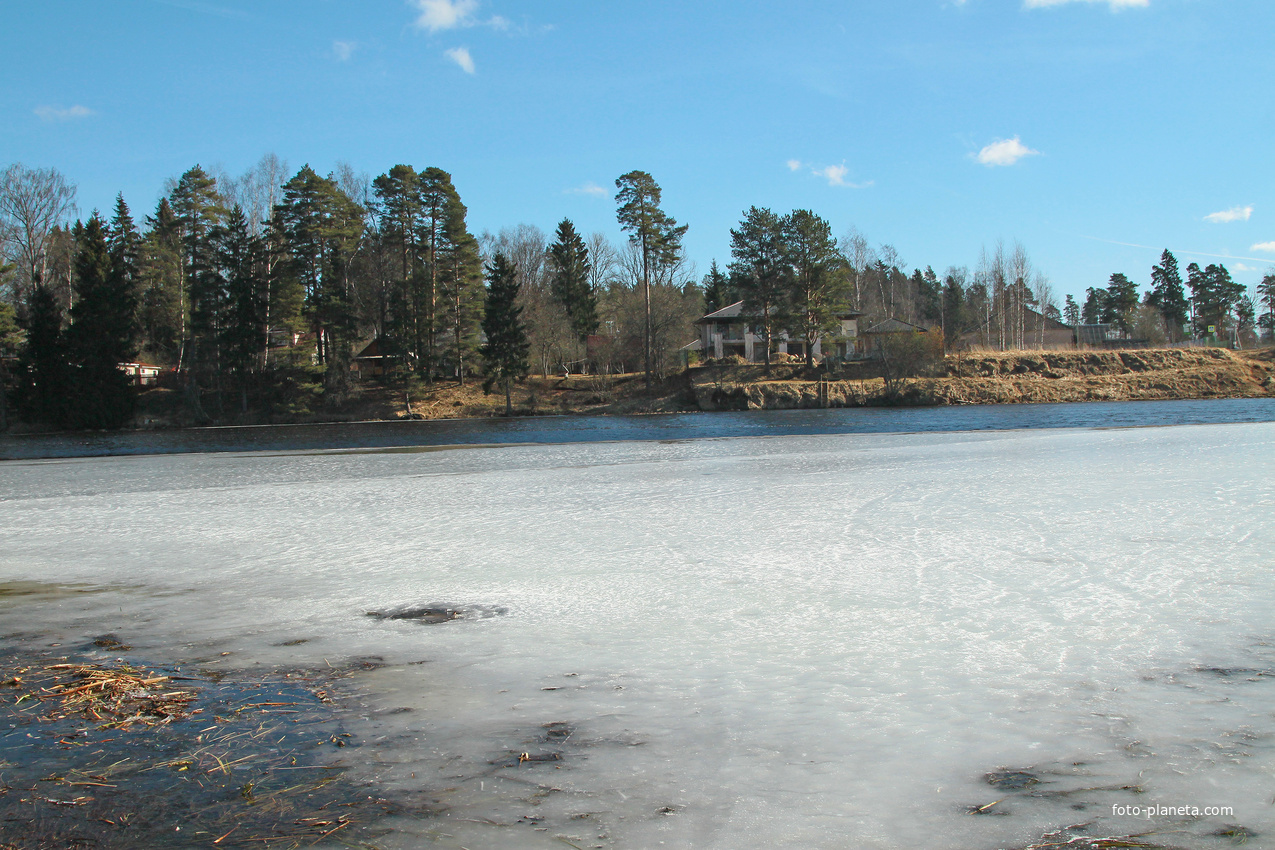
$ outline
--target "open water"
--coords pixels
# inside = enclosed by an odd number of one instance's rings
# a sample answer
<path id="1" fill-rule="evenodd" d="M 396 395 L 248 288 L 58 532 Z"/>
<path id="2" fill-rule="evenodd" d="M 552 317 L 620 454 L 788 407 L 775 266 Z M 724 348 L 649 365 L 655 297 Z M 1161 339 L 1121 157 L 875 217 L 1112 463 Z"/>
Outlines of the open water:
<path id="1" fill-rule="evenodd" d="M 180 454 L 168 436 L 108 449 L 129 455 L 0 463 L 0 582 L 48 582 L 100 592 L 0 600 L 0 633 L 52 635 L 70 642 L 112 632 L 153 664 L 200 659 L 246 671 L 378 657 L 386 665 L 361 675 L 362 706 L 348 719 L 357 774 L 382 788 L 429 791 L 441 814 L 398 821 L 383 847 L 548 848 L 1023 848 L 1049 831 L 1080 824 L 1083 835 L 1141 834 L 1177 847 L 1275 846 L 1275 522 L 1275 407 L 1259 401 L 886 411 L 820 411 L 599 420 L 550 423 L 453 423 L 436 443 L 510 443 L 479 448 L 404 447 L 403 433 L 349 436 L 287 449 L 269 436 L 247 453 L 239 435 L 215 451 Z M 368 617 L 413 606 L 449 607 L 463 616 L 444 623 Z"/>

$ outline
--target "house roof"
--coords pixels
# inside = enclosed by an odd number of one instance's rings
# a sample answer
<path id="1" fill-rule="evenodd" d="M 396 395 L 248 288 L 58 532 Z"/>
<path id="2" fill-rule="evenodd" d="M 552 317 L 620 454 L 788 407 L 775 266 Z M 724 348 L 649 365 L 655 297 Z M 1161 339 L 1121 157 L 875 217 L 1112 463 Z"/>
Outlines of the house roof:
<path id="1" fill-rule="evenodd" d="M 701 317 L 694 322 L 697 324 L 743 318 L 743 301 L 741 300 Z M 862 313 L 851 310 L 847 310 L 836 313 L 837 319 L 850 319 L 860 317 Z"/>
<path id="2" fill-rule="evenodd" d="M 741 300 L 706 315 L 695 321 L 698 323 L 703 323 L 727 319 L 737 318 L 741 316 L 743 307 L 743 301 Z"/>
<path id="3" fill-rule="evenodd" d="M 877 334 L 894 333 L 915 332 L 922 333 L 927 331 L 927 328 L 899 320 L 891 318 L 883 321 L 863 331 L 862 334 Z"/>

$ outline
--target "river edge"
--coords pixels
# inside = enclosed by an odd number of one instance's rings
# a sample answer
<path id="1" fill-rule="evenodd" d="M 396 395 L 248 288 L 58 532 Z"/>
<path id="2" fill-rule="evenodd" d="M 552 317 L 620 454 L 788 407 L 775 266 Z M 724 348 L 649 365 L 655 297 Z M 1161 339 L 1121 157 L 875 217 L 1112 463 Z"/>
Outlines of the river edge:
<path id="1" fill-rule="evenodd" d="M 368 778 L 365 768 L 378 757 L 363 748 L 378 745 L 346 730 L 368 719 L 360 696 L 368 673 L 392 670 L 378 658 L 348 659 L 327 669 L 214 669 L 231 653 L 214 653 L 184 661 L 154 664 L 110 634 L 67 645 L 48 633 L 0 637 L 0 725 L 9 727 L 0 736 L 0 848 L 275 847 L 401 847 L 404 839 L 462 848 L 457 826 L 468 825 L 466 842 L 478 846 L 564 846 L 603 848 L 623 839 L 599 812 L 567 813 L 549 800 L 561 791 L 548 772 L 579 759 L 590 743 L 571 740 L 576 730 L 566 722 L 545 724 L 522 752 L 487 753 L 461 775 L 449 775 L 442 786 L 409 791 Z M 1184 850 L 1180 844 L 1157 840 L 1163 829 L 1125 835 L 1093 835 L 1095 823 L 1085 820 L 1044 833 L 1038 841 L 1014 845 L 1012 850 L 1113 850 Z M 524 816 L 508 821 L 479 816 L 463 804 L 453 813 L 444 797 L 485 778 L 488 785 L 515 783 L 531 795 Z M 963 814 L 976 818 L 1008 814 L 1002 804 L 1034 796 L 1047 771 L 1001 767 L 983 776 L 991 802 L 968 806 Z M 109 700 L 72 704 L 68 696 L 82 690 L 89 675 L 123 674 L 151 684 L 151 690 L 128 694 L 127 704 L 113 712 Z M 32 585 L 0 588 L 3 597 L 95 591 Z M 181 714 L 149 713 L 143 703 L 185 693 Z M 1256 833 L 1234 827 L 1214 835 L 1241 844 Z M 652 810 L 651 817 L 677 819 L 683 807 L 666 806 Z M 477 844 L 483 833 L 498 844 Z"/>

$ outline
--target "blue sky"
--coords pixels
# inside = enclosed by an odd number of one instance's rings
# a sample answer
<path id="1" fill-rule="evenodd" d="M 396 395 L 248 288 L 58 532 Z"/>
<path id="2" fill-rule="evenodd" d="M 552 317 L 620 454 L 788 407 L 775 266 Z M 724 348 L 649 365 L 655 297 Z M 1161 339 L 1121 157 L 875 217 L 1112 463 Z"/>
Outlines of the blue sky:
<path id="1" fill-rule="evenodd" d="M 1275 50 L 1275 2 L 1268 0 L 890 0 L 823 2 L 520 2 L 516 0 L 116 0 L 51 0 L 45 3 L 7 3 L 0 12 L 0 48 L 6 58 L 0 90 L 0 162 L 57 168 L 78 185 L 80 210 L 107 209 L 121 190 L 138 217 L 152 210 L 167 180 L 197 163 L 239 175 L 267 152 L 326 173 L 341 160 L 374 177 L 399 162 L 451 171 L 476 233 L 526 222 L 550 232 L 562 217 L 621 240 L 614 216 L 614 179 L 632 169 L 649 171 L 664 189 L 664 209 L 689 227 L 685 246 L 702 274 L 711 259 L 729 260 L 729 231 L 749 206 L 812 209 L 841 233 L 854 225 L 873 243 L 891 243 L 910 267 L 976 264 L 981 247 L 1019 239 L 1059 292 L 1079 295 L 1119 270 L 1145 286 L 1162 247 L 1172 248 L 1181 262 L 1224 262 L 1239 282 L 1252 286 L 1275 261 Z"/>

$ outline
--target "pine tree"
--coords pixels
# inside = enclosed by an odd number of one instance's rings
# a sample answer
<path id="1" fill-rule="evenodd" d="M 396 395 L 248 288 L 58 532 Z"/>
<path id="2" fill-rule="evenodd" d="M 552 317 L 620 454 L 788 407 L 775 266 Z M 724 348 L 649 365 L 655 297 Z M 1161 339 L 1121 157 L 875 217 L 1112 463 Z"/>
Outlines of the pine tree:
<path id="1" fill-rule="evenodd" d="M 1122 273 L 1113 273 L 1109 280 L 1100 320 L 1105 323 L 1116 323 L 1124 332 L 1129 332 L 1132 326 L 1133 314 L 1138 304 L 1137 286 Z"/>
<path id="2" fill-rule="evenodd" d="M 1063 311 L 1064 322 L 1074 327 L 1080 323 L 1080 308 L 1075 301 L 1070 293 L 1065 296 L 1065 305 Z"/>
<path id="3" fill-rule="evenodd" d="M 581 344 L 598 329 L 597 298 L 590 285 L 591 266 L 587 247 L 570 220 L 564 218 L 558 225 L 555 235 L 555 241 L 548 249 L 550 272 L 550 291 L 564 307 L 573 332 Z"/>
<path id="4" fill-rule="evenodd" d="M 675 220 L 660 209 L 662 191 L 650 174 L 642 171 L 631 171 L 616 179 L 617 218 L 623 230 L 629 233 L 630 242 L 638 247 L 645 315 L 644 328 L 644 373 L 646 386 L 650 388 L 653 378 L 653 332 L 651 302 L 651 283 L 659 279 L 661 272 L 675 265 L 681 253 L 681 242 L 687 230 L 687 225 L 678 226 Z"/>
<path id="5" fill-rule="evenodd" d="M 823 335 L 835 331 L 839 325 L 838 316 L 849 306 L 850 282 L 847 265 L 838 250 L 829 223 L 809 210 L 796 210 L 782 220 L 783 250 L 791 270 L 789 277 L 792 289 L 787 300 L 792 304 L 795 321 L 793 328 L 803 335 L 806 365 L 813 368 L 813 347 Z"/>
<path id="6" fill-rule="evenodd" d="M 489 392 L 497 383 L 504 389 L 506 400 L 506 414 L 512 414 L 511 385 L 513 381 L 525 378 L 529 372 L 528 358 L 530 347 L 520 317 L 522 309 L 516 304 L 520 287 L 516 267 L 502 253 L 497 252 L 486 271 L 488 286 L 482 329 L 487 341 L 481 351 L 484 362 L 485 379 L 483 385 L 484 392 Z"/>
<path id="7" fill-rule="evenodd" d="M 465 224 L 465 208 L 457 196 L 451 209 L 445 235 L 445 250 L 438 255 L 440 268 L 441 293 L 446 305 L 444 324 L 449 332 L 450 345 L 447 354 L 449 369 L 460 385 L 464 384 L 469 362 L 479 347 L 479 333 L 484 297 L 481 259 L 477 241 L 468 231 Z"/>
<path id="8" fill-rule="evenodd" d="M 288 276 L 290 283 L 304 293 L 303 313 L 314 336 L 318 362 L 326 367 L 329 380 L 343 378 L 348 365 L 346 357 L 356 331 L 353 286 L 349 268 L 364 228 L 364 211 L 330 178 L 321 177 L 307 165 L 283 187 L 282 202 L 276 207 L 273 226 L 279 234 L 286 258 L 280 271 Z"/>
<path id="9" fill-rule="evenodd" d="M 768 209 L 760 209 L 754 206 L 747 211 L 738 229 L 731 229 L 732 262 L 729 267 L 732 285 L 742 297 L 744 314 L 757 319 L 765 347 L 764 356 L 766 371 L 769 373 L 772 341 L 787 323 L 791 312 L 792 268 L 789 262 L 784 221 Z"/>
<path id="10" fill-rule="evenodd" d="M 117 428 L 126 423 L 133 413 L 135 394 L 130 378 L 118 367 L 136 357 L 135 300 L 132 286 L 118 266 L 112 262 L 103 223 L 95 212 L 87 223 L 75 263 L 75 302 L 70 313 L 70 324 L 66 333 L 66 347 L 72 403 L 68 418 L 73 426 L 94 428 Z"/>
<path id="11" fill-rule="evenodd" d="M 1090 287 L 1086 289 L 1086 298 L 1081 309 L 1081 316 L 1084 324 L 1097 324 L 1103 321 L 1103 317 L 1106 313 L 1106 299 L 1107 293 L 1106 289 Z"/>
<path id="12" fill-rule="evenodd" d="M 1259 326 L 1264 329 L 1266 339 L 1275 336 L 1275 270 L 1265 274 L 1256 288 L 1258 299 L 1258 304 L 1265 309 L 1258 321 Z"/>
<path id="13" fill-rule="evenodd" d="M 396 357 L 406 357 L 416 365 L 420 362 L 419 340 L 424 336 L 420 329 L 420 302 L 413 289 L 422 260 L 420 243 L 422 206 L 420 178 L 412 166 L 399 164 L 373 180 L 373 191 L 376 197 L 375 211 L 378 218 L 380 243 L 387 256 L 388 278 L 386 289 L 379 298 L 380 322 L 384 354 Z"/>

